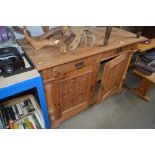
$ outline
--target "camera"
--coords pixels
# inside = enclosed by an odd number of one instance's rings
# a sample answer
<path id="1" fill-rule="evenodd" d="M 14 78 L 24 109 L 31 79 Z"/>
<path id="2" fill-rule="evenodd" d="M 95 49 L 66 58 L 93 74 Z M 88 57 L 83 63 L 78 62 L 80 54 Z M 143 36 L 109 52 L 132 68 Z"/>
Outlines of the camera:
<path id="1" fill-rule="evenodd" d="M 8 47 L 4 48 L 1 48 L 0 51 L 0 75 L 11 75 L 15 73 L 13 72 L 15 72 L 24 68 L 25 68 L 25 64 L 23 59 L 21 55 L 17 49 L 18 48 L 12 47 Z"/>

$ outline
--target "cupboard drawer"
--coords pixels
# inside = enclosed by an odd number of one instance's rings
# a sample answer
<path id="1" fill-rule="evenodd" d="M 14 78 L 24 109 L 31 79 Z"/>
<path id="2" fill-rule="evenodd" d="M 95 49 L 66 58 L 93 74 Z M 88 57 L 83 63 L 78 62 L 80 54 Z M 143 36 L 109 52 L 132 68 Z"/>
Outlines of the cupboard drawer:
<path id="1" fill-rule="evenodd" d="M 129 50 L 133 51 L 131 50 L 135 50 L 135 46 L 131 47 L 133 46 L 126 46 L 112 50 L 104 52 L 100 55 L 101 62 L 103 60 L 105 60 L 111 58 L 124 53 L 129 51 Z"/>
<path id="2" fill-rule="evenodd" d="M 49 69 L 46 69 L 42 71 L 41 72 L 42 77 L 44 82 L 50 80 L 54 79 L 53 78 L 53 69 L 51 68 L 47 68 Z"/>
<path id="3" fill-rule="evenodd" d="M 85 58 L 80 59 L 73 62 L 71 62 L 58 66 L 54 67 L 53 70 L 53 75 L 54 77 L 68 72 L 79 69 L 83 68 L 84 66 L 92 64 L 96 62 L 97 61 L 97 57 L 99 56 L 95 55 L 97 56 L 93 56 Z"/>

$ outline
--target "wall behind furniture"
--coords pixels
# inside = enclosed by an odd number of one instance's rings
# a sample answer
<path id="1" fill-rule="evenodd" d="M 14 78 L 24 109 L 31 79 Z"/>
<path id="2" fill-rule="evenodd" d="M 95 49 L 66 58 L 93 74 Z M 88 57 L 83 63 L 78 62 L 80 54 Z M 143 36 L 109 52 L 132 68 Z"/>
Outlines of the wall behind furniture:
<path id="1" fill-rule="evenodd" d="M 142 32 L 142 36 L 144 36 L 150 39 L 153 38 L 155 38 L 155 26 L 141 26 L 143 27 Z M 121 28 L 131 32 L 136 33 L 138 32 L 138 27 L 140 26 L 122 26 Z"/>
<path id="2" fill-rule="evenodd" d="M 32 36 L 38 36 L 42 34 L 43 32 L 42 27 L 40 26 L 27 26 L 27 28 L 31 33 Z M 23 35 L 17 34 L 19 33 L 15 33 L 16 39 L 20 39 L 23 38 Z M 50 28 L 52 27 L 51 25 Z"/>
<path id="3" fill-rule="evenodd" d="M 153 26 L 144 26 L 143 29 L 142 35 L 149 38 L 155 38 L 155 27 Z M 27 26 L 27 29 L 31 32 L 32 36 L 38 36 L 42 34 L 43 32 L 42 27 L 40 26 Z M 116 26 L 118 27 L 134 33 L 137 33 L 138 29 L 138 26 Z M 22 35 L 15 33 L 17 39 L 23 38 L 23 35 Z M 51 29 L 53 26 L 50 26 Z"/>

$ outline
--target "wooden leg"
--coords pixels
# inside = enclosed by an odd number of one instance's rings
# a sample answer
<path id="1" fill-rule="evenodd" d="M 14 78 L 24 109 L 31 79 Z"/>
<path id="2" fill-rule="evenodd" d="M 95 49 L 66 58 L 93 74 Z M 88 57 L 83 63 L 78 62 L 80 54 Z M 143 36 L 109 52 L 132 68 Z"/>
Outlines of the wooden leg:
<path id="1" fill-rule="evenodd" d="M 52 123 L 52 129 L 56 129 L 59 128 L 60 124 L 60 121 L 59 120 L 56 120 L 52 121 L 51 125 Z"/>
<path id="2" fill-rule="evenodd" d="M 152 84 L 153 83 L 148 80 L 143 78 L 140 83 L 139 87 L 131 90 L 140 97 L 144 99 L 145 101 L 149 101 L 149 97 L 147 96 L 147 92 L 150 87 Z"/>

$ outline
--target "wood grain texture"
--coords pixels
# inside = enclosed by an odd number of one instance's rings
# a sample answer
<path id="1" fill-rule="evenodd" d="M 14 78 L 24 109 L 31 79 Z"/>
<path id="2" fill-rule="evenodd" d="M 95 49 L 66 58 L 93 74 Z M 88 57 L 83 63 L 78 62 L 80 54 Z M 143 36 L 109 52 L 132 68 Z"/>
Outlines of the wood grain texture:
<path id="1" fill-rule="evenodd" d="M 121 55 L 120 55 L 106 63 L 104 67 L 103 75 L 101 81 L 101 85 L 98 96 L 97 103 L 99 103 L 110 95 L 111 95 L 115 92 L 120 88 L 120 84 L 122 83 L 124 73 L 126 70 L 126 63 L 128 60 L 128 54 L 126 53 Z"/>
<path id="2" fill-rule="evenodd" d="M 37 54 L 36 52 L 38 52 L 38 50 L 43 49 L 46 47 L 52 46 L 56 47 L 61 51 L 59 52 L 65 53 L 67 49 L 66 45 L 62 42 L 59 40 L 57 40 L 51 37 L 50 39 L 40 39 L 40 37 L 36 38 L 37 37 L 31 37 L 27 31 L 28 30 L 24 29 L 24 35 L 26 40 L 32 45 L 35 50 L 34 53 Z"/>
<path id="3" fill-rule="evenodd" d="M 136 70 L 134 70 L 134 73 L 139 76 L 145 79 L 148 79 L 146 80 L 153 82 L 151 83 L 155 83 L 155 73 L 154 73 L 150 76 L 144 74 Z"/>
<path id="4" fill-rule="evenodd" d="M 102 54 L 105 52 L 129 45 L 140 42 L 145 40 L 145 38 L 144 37 L 136 38 L 136 35 L 127 31 L 121 29 L 115 28 L 113 28 L 109 42 L 108 46 L 104 47 L 103 48 L 103 43 L 105 31 L 105 28 L 99 28 L 101 27 L 94 29 L 94 33 L 96 36 L 96 45 L 95 43 L 94 47 L 84 47 L 86 48 L 81 47 L 77 48 L 74 53 L 68 52 L 66 54 L 62 54 L 57 48 L 53 47 L 47 47 L 43 49 L 39 50 L 38 51 L 36 55 L 34 52 L 34 51 L 33 47 L 22 40 L 20 40 L 18 41 L 20 45 L 21 45 L 25 52 L 29 57 L 37 69 L 38 70 L 40 71 L 48 68 L 60 65 L 66 63 L 70 62 L 87 57 L 96 55 L 97 54 Z"/>
<path id="5" fill-rule="evenodd" d="M 150 39 L 149 41 L 151 42 L 149 44 L 145 44 L 139 43 L 137 48 L 138 48 L 140 52 L 144 52 L 151 49 L 155 48 L 155 39 Z"/>
<path id="6" fill-rule="evenodd" d="M 52 92 L 52 83 L 44 85 L 44 88 L 46 96 L 46 101 L 48 108 L 48 110 L 50 117 L 51 122 L 53 120 L 55 120 L 55 114 L 56 116 L 55 111 L 56 111 L 53 103 Z"/>
<path id="7" fill-rule="evenodd" d="M 42 26 L 42 28 L 45 33 L 49 31 L 49 26 Z"/>
<path id="8" fill-rule="evenodd" d="M 146 101 L 149 101 L 150 100 L 148 96 L 147 97 L 147 93 L 149 89 L 152 85 L 153 83 L 150 81 L 144 78 L 143 78 L 140 83 L 138 87 L 139 88 L 136 88 L 132 89 L 133 92 Z"/>
<path id="9" fill-rule="evenodd" d="M 93 74 L 96 73 L 97 64 L 95 67 L 93 65 L 89 65 L 71 72 L 59 76 L 53 83 L 53 100 L 54 104 L 57 108 L 55 109 L 57 109 L 56 113 L 57 113 L 56 119 L 61 119 L 64 114 L 66 118 L 67 113 L 75 113 L 70 111 L 77 111 L 75 107 L 76 107 L 81 111 L 84 109 L 79 109 L 79 106 L 82 107 L 86 105 L 88 106 L 90 101 L 93 96 L 93 93 L 92 93 L 94 90 L 93 86 L 95 85 L 96 80 L 93 79 L 97 78 Z"/>
<path id="10" fill-rule="evenodd" d="M 150 88 L 154 83 L 155 85 L 155 73 L 154 73 L 150 76 L 144 74 L 136 70 L 134 70 L 134 73 L 137 75 L 142 78 L 138 87 L 131 90 L 133 91 L 133 92 L 146 101 L 149 101 L 150 99 L 147 95 L 147 93 Z"/>

